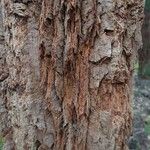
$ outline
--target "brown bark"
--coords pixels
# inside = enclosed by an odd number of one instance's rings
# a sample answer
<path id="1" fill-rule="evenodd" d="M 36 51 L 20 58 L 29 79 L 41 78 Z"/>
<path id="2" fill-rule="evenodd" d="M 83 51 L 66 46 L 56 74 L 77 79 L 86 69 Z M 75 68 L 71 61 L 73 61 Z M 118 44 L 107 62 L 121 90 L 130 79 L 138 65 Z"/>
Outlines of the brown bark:
<path id="1" fill-rule="evenodd" d="M 36 149 L 41 150 L 115 150 L 127 150 L 127 141 L 131 131 L 132 118 L 131 105 L 131 98 L 133 63 L 134 54 L 141 45 L 140 30 L 142 18 L 143 6 L 141 0 L 126 1 L 124 0 L 108 1 L 104 0 L 73 0 L 69 1 L 61 0 L 44 0 L 40 1 L 26 0 L 3 0 L 1 1 L 4 22 L 6 55 L 7 65 L 9 69 L 9 75 L 5 81 L 7 82 L 7 92 L 6 90 L 8 116 L 12 116 L 8 120 L 11 127 L 5 135 L 6 141 L 4 148 L 6 150 L 32 150 Z"/>

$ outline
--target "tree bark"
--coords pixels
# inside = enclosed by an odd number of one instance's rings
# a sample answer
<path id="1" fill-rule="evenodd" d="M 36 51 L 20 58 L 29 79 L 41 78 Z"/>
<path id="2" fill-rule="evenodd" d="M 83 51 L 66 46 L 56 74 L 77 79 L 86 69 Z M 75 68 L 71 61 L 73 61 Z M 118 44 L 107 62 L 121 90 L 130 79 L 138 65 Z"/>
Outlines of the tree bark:
<path id="1" fill-rule="evenodd" d="M 62 0 L 1 0 L 5 38 L 6 60 L 6 65 L 9 70 L 9 75 L 0 83 L 7 82 L 7 89 L 4 94 L 7 99 L 6 106 L 9 130 L 4 134 L 5 140 L 4 150 L 11 150 L 78 150 L 127 150 L 127 144 L 128 138 L 131 132 L 132 120 L 132 115 L 131 106 L 133 62 L 136 51 L 141 45 L 141 35 L 140 31 L 143 14 L 143 4 L 141 0 L 118 0 L 114 1 L 108 0 L 72 0 L 68 1 Z"/>

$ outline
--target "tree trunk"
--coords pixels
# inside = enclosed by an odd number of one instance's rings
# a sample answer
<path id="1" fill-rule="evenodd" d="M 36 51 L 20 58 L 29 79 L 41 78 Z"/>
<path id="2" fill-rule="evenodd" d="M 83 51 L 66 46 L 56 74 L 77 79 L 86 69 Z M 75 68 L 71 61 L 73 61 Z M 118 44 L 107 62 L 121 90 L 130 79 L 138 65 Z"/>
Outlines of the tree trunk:
<path id="1" fill-rule="evenodd" d="M 5 140 L 4 150 L 11 150 L 91 150 L 127 150 L 127 141 L 131 131 L 132 120 L 131 101 L 133 62 L 136 50 L 141 46 L 141 37 L 140 33 L 143 10 L 143 5 L 141 0 L 134 0 L 130 1 L 118 0 L 114 1 L 106 0 L 72 0 L 68 1 L 62 0 L 39 0 L 35 1 L 31 0 L 1 0 L 5 35 L 6 62 L 9 69 L 9 76 L 0 82 L 7 82 L 7 87 L 5 93 L 7 99 L 6 106 L 8 119 L 7 122 L 9 127 L 4 134 Z"/>
<path id="2" fill-rule="evenodd" d="M 150 41 L 149 43 L 150 37 L 150 1 L 148 0 L 146 0 L 145 6 L 145 10 L 144 12 L 145 16 L 144 21 L 142 28 L 142 34 L 143 44 L 143 48 L 139 50 L 139 76 L 143 78 L 150 78 Z"/>

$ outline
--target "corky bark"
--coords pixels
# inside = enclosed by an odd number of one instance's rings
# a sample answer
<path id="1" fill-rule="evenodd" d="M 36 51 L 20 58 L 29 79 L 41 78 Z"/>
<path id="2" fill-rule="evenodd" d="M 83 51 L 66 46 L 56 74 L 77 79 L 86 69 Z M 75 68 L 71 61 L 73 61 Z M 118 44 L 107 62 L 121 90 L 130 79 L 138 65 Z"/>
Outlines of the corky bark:
<path id="1" fill-rule="evenodd" d="M 1 0 L 5 35 L 6 65 L 9 70 L 9 74 L 5 82 L 7 82 L 7 90 L 5 95 L 7 98 L 7 105 L 9 129 L 5 134 L 6 142 L 4 146 L 4 150 L 32 150 L 36 149 L 41 150 L 113 150 L 127 150 L 127 141 L 131 131 L 132 117 L 131 104 L 133 61 L 135 52 L 141 45 L 141 36 L 140 31 L 143 12 L 143 4 L 141 0 L 72 0 Z"/>

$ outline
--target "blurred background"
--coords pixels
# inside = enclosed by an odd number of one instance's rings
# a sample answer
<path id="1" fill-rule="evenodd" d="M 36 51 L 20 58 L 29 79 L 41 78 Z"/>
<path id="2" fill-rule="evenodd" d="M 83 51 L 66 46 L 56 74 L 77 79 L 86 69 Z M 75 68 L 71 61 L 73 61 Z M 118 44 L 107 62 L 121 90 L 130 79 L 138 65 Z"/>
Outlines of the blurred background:
<path id="1" fill-rule="evenodd" d="M 134 93 L 133 110 L 134 114 L 133 127 L 133 134 L 130 139 L 129 142 L 129 149 L 132 150 L 150 150 L 150 0 L 145 0 L 145 7 L 144 11 L 145 15 L 144 22 L 142 28 L 142 32 L 143 48 L 138 51 L 138 59 L 134 67 L 135 67 L 135 72 L 134 79 L 135 77 L 134 84 Z"/>

